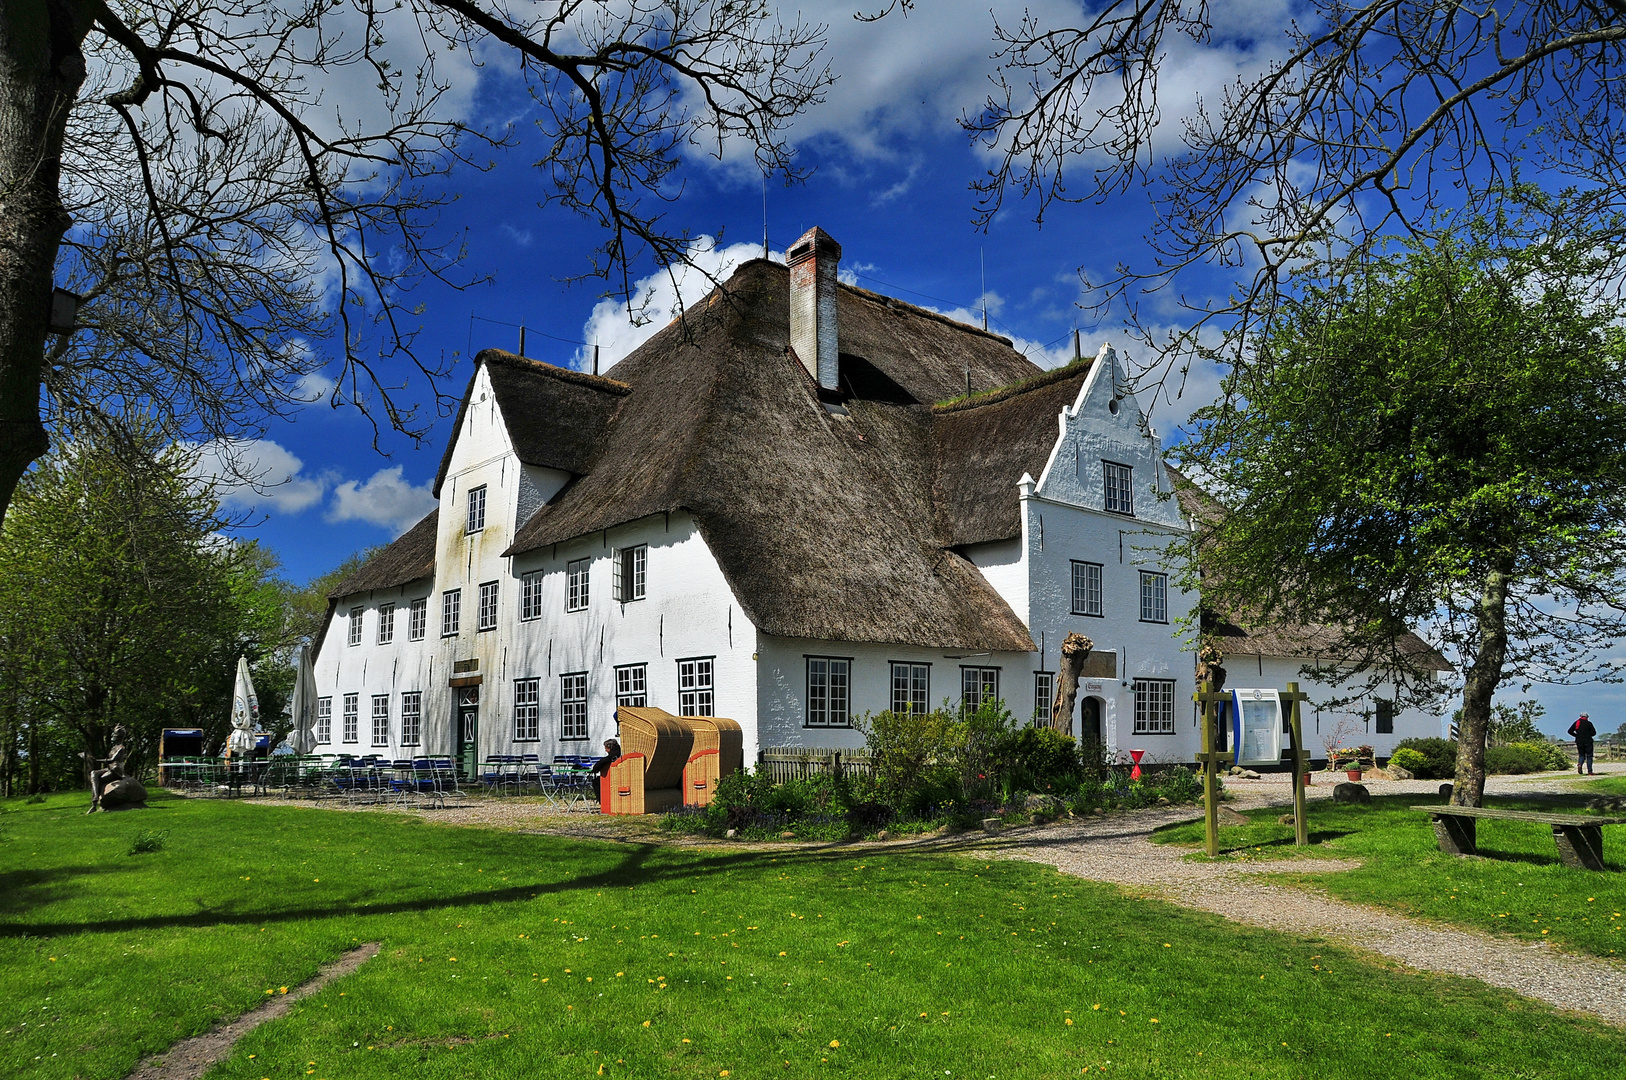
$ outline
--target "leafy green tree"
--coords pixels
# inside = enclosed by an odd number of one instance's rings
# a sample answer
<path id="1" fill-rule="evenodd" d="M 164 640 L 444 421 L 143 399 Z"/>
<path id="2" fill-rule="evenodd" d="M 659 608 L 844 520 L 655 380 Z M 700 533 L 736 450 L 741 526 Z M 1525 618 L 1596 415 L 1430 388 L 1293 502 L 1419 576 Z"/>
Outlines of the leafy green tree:
<path id="1" fill-rule="evenodd" d="M 1626 553 L 1626 359 L 1616 305 L 1592 299 L 1601 262 L 1591 247 L 1556 228 L 1522 225 L 1525 243 L 1505 247 L 1488 238 L 1513 231 L 1502 221 L 1427 247 L 1421 241 L 1377 256 L 1325 263 L 1302 274 L 1274 332 L 1253 342 L 1253 358 L 1228 376 L 1223 401 L 1196 414 L 1195 435 L 1173 457 L 1209 482 L 1227 510 L 1202 524 L 1185 547 L 1190 588 L 1200 560 L 1205 606 L 1257 624 L 1287 622 L 1329 626 L 1341 640 L 1329 652 L 1367 678 L 1397 670 L 1412 700 L 1434 689 L 1404 648 L 1403 628 L 1426 624 L 1465 676 L 1454 802 L 1477 806 L 1483 795 L 1485 747 L 1496 689 L 1511 675 L 1559 681 L 1613 674 L 1609 645 L 1626 629 L 1619 606 Z"/>
<path id="2" fill-rule="evenodd" d="M 104 755 L 113 726 L 122 723 L 132 731 L 136 766 L 154 760 L 160 728 L 170 725 L 203 726 L 219 737 L 227 723 L 232 678 L 238 654 L 260 662 L 262 705 L 280 712 L 276 653 L 286 668 L 287 607 L 273 574 L 275 558 L 254 544 L 237 544 L 221 538 L 217 501 L 187 477 L 188 455 L 139 428 L 130 439 L 115 443 L 71 442 L 40 462 L 24 479 L 0 536 L 0 716 L 7 720 L 9 768 L 26 759 L 30 791 L 84 782 L 79 754 Z"/>

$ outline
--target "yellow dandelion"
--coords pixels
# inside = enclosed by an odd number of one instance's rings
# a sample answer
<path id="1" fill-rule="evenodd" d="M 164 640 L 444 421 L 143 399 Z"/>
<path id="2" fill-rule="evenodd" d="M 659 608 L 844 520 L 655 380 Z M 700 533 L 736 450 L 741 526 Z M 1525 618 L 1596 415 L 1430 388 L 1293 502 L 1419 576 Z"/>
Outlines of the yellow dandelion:
<path id="1" fill-rule="evenodd" d="M 834 1039 L 830 1041 L 829 1046 L 832 1048 L 839 1048 L 840 1045 L 839 1040 L 834 1040 Z"/>
<path id="2" fill-rule="evenodd" d="M 277 989 L 280 994 L 285 994 L 289 991 L 287 986 L 282 986 Z"/>
<path id="3" fill-rule="evenodd" d="M 647 1028 L 651 1026 L 651 1020 L 646 1020 L 642 1022 L 642 1026 Z"/>
<path id="4" fill-rule="evenodd" d="M 1064 1022 L 1068 1026 L 1073 1026 L 1074 1021 L 1070 1018 L 1066 1018 Z"/>
<path id="5" fill-rule="evenodd" d="M 1092 1010 L 1099 1011 L 1101 1007 L 1099 1003 L 1092 1005 Z"/>
<path id="6" fill-rule="evenodd" d="M 1155 1024 L 1161 1022 L 1156 1018 L 1150 1018 L 1149 1022 Z"/>
<path id="7" fill-rule="evenodd" d="M 690 1041 L 687 1039 L 682 1040 L 685 1042 L 686 1042 Z"/>
<path id="8" fill-rule="evenodd" d="M 619 970 L 616 974 L 616 977 L 620 977 L 624 976 L 624 972 L 619 972 Z"/>

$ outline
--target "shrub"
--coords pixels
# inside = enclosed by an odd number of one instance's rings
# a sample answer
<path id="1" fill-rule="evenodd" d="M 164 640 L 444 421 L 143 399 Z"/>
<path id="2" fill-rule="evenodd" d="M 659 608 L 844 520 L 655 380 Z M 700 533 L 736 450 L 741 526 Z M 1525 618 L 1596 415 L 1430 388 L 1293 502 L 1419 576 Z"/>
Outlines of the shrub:
<path id="1" fill-rule="evenodd" d="M 1570 767 L 1570 761 L 1553 744 L 1521 742 L 1487 748 L 1485 760 L 1487 773 L 1504 774 L 1521 774 Z"/>
<path id="2" fill-rule="evenodd" d="M 1428 738 L 1409 738 L 1398 743 L 1396 754 L 1402 749 L 1416 750 L 1424 759 L 1422 768 L 1412 770 L 1417 777 L 1424 779 L 1450 779 L 1455 777 L 1457 748 L 1457 742 L 1434 737 Z"/>
<path id="3" fill-rule="evenodd" d="M 944 710 L 922 713 L 896 713 L 888 711 L 859 718 L 854 725 L 864 732 L 873 767 L 873 782 L 879 799 L 899 810 L 917 810 L 932 804 L 950 801 L 960 789 L 968 726 Z"/>
<path id="4" fill-rule="evenodd" d="M 143 830 L 134 837 L 128 850 L 129 855 L 158 852 L 164 848 L 167 837 L 167 832 L 161 831 Z"/>
<path id="5" fill-rule="evenodd" d="M 1419 751 L 1409 747 L 1401 747 L 1396 749 L 1389 759 L 1389 764 L 1406 770 L 1416 775 L 1421 775 L 1428 765 L 1428 759 Z"/>

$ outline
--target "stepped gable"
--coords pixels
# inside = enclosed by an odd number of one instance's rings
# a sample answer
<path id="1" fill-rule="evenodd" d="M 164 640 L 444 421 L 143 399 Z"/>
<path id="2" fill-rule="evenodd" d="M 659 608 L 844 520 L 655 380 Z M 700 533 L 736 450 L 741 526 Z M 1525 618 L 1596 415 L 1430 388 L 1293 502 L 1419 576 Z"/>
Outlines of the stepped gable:
<path id="1" fill-rule="evenodd" d="M 499 349 L 485 349 L 476 356 L 476 375 L 483 364 L 519 460 L 524 464 L 549 467 L 580 476 L 590 470 L 605 433 L 629 387 L 622 382 L 528 359 Z M 449 465 L 455 438 L 449 439 L 432 491 L 437 498 Z M 475 376 L 471 376 L 452 431 L 459 431 L 470 407 Z"/>
<path id="2" fill-rule="evenodd" d="M 1017 485 L 1023 473 L 1039 478 L 1060 434 L 1058 415 L 1075 401 L 1093 362 L 1083 359 L 1014 384 L 934 406 L 932 432 L 936 453 L 936 491 L 952 544 L 963 545 L 1020 537 L 1021 525 Z"/>
<path id="3" fill-rule="evenodd" d="M 631 387 L 606 430 L 594 467 L 522 526 L 506 554 L 516 555 L 666 511 L 690 511 L 748 617 L 763 631 L 779 636 L 924 645 L 930 647 L 1028 651 L 1035 648 L 1024 626 L 972 564 L 950 550 L 933 495 L 936 472 L 927 406 L 850 400 L 848 417 L 832 416 L 820 402 L 817 386 L 789 348 L 789 277 L 786 267 L 756 259 L 740 268 L 727 284 L 612 368 L 615 379 Z M 1037 370 L 992 335 L 893 309 L 842 289 L 842 351 L 861 358 L 916 401 L 929 401 L 964 378 L 965 361 L 945 360 L 955 333 L 964 337 L 974 377 Z M 927 369 L 938 362 L 953 364 L 941 378 Z"/>
<path id="4" fill-rule="evenodd" d="M 338 598 L 368 591 L 392 588 L 433 576 L 435 565 L 438 510 L 432 511 L 401 536 L 385 547 L 353 573 L 339 582 L 328 596 Z"/>

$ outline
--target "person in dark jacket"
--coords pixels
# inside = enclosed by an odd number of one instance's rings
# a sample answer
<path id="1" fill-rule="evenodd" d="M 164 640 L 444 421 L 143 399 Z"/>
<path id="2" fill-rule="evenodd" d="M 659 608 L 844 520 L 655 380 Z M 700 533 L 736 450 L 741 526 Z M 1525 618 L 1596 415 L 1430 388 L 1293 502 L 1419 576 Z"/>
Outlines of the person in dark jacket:
<path id="1" fill-rule="evenodd" d="M 593 766 L 592 771 L 594 775 L 603 776 L 607 775 L 612 764 L 623 755 L 618 739 L 610 738 L 604 744 L 605 756 L 597 760 Z"/>
<path id="2" fill-rule="evenodd" d="M 1575 739 L 1577 754 L 1577 772 L 1593 775 L 1594 742 L 1596 735 L 1596 728 L 1584 712 L 1568 729 L 1568 734 Z"/>

